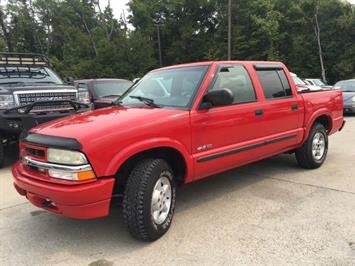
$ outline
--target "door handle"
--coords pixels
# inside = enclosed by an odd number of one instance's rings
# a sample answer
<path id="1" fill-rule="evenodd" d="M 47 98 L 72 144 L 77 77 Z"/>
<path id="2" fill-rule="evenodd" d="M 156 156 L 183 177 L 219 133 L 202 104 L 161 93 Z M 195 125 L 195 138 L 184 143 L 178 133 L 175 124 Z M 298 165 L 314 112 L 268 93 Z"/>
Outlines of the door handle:
<path id="1" fill-rule="evenodd" d="M 264 113 L 264 111 L 260 109 L 258 110 L 256 110 L 255 113 L 256 116 L 262 116 Z"/>
<path id="2" fill-rule="evenodd" d="M 294 111 L 298 110 L 299 106 L 298 108 L 298 105 L 292 105 L 291 108 L 292 111 Z"/>

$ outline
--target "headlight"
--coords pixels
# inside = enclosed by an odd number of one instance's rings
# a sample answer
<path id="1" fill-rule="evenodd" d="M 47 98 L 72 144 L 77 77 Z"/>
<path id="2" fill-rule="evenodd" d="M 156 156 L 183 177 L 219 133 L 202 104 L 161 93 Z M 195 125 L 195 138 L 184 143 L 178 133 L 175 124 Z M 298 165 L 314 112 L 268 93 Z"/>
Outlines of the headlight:
<path id="1" fill-rule="evenodd" d="M 0 109 L 6 109 L 13 108 L 15 106 L 14 99 L 13 95 L 0 95 Z"/>
<path id="2" fill-rule="evenodd" d="M 47 158 L 48 162 L 61 164 L 66 165 L 83 165 L 88 164 L 88 162 L 84 154 L 80 152 L 72 151 L 57 149 L 49 148 L 47 151 Z"/>
<path id="3" fill-rule="evenodd" d="M 353 98 L 352 96 L 352 101 L 355 102 L 355 95 Z"/>
<path id="4" fill-rule="evenodd" d="M 78 102 L 86 104 L 90 104 L 91 102 L 90 95 L 88 91 L 86 90 L 80 90 L 79 88 L 78 95 Z"/>

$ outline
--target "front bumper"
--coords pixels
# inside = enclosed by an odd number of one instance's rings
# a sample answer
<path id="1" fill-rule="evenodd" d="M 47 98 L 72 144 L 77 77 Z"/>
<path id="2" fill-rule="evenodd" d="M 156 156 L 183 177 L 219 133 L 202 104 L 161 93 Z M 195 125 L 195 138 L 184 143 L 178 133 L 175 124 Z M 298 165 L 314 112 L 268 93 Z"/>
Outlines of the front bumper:
<path id="1" fill-rule="evenodd" d="M 107 216 L 109 211 L 113 188 L 115 180 L 112 178 L 102 179 L 84 184 L 70 185 L 55 184 L 31 178 L 25 172 L 21 163 L 18 162 L 13 166 L 12 171 L 14 178 L 14 185 L 17 191 L 21 195 L 26 196 L 31 203 L 36 206 L 57 214 L 73 218 L 82 219 L 90 219 Z"/>
<path id="2" fill-rule="evenodd" d="M 24 105 L 15 107 L 10 109 L 0 111 L 0 134 L 5 135 L 15 136 L 19 136 L 22 131 L 26 131 L 40 124 L 48 122 L 57 119 L 91 110 L 93 108 L 92 104 L 84 104 L 82 103 L 64 100 L 59 100 L 57 101 L 53 101 L 35 102 L 31 104 Z M 43 111 L 38 113 L 32 112 L 33 108 L 47 104 L 52 105 L 61 104 L 66 103 L 72 105 L 72 109 L 68 110 L 55 110 L 57 109 Z M 22 110 L 23 112 L 18 111 Z"/>
<path id="3" fill-rule="evenodd" d="M 13 114 L 15 113 L 7 114 L 3 112 L 5 111 L 0 111 L 0 133 L 7 135 L 14 135 L 19 136 L 23 130 L 28 130 L 40 124 L 53 120 L 65 117 L 74 113 L 59 113 L 37 114 Z"/>

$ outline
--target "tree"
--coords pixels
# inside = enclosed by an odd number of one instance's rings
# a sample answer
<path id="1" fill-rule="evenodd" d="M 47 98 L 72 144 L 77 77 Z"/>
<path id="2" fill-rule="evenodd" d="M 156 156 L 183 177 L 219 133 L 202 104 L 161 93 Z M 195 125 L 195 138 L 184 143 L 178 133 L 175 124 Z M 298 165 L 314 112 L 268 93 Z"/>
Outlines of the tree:
<path id="1" fill-rule="evenodd" d="M 320 63 L 321 72 L 323 81 L 326 83 L 327 83 L 325 67 L 324 66 L 323 54 L 322 49 L 321 38 L 320 33 L 321 35 L 320 27 L 318 19 L 319 7 L 320 3 L 319 0 L 315 3 L 314 26 L 314 29 L 315 35 L 317 39 L 318 48 Z"/>
<path id="2" fill-rule="evenodd" d="M 128 22 L 132 24 L 133 28 L 128 26 L 124 17 L 115 18 L 110 5 L 103 7 L 98 0 L 9 0 L 5 6 L 0 6 L 0 49 L 4 51 L 31 52 L 45 53 L 49 56 L 56 69 L 63 76 L 72 76 L 76 78 L 91 78 L 106 77 L 135 78 L 158 66 L 159 59 L 157 34 L 153 19 L 158 12 L 163 22 L 160 28 L 163 60 L 164 65 L 207 60 L 224 60 L 228 56 L 228 0 L 130 0 L 129 5 L 131 12 Z M 232 10 L 238 11 L 232 13 L 232 58 L 242 60 L 281 60 L 294 72 L 303 77 L 326 77 L 332 84 L 340 79 L 353 78 L 355 70 L 355 10 L 353 5 L 340 0 L 302 0 L 298 1 L 288 0 L 232 0 Z"/>
<path id="3" fill-rule="evenodd" d="M 0 6 L 0 16 L 1 30 L 1 34 L 2 38 L 1 39 L 2 45 L 2 49 L 4 49 L 5 51 L 5 45 L 7 49 L 7 51 L 11 52 L 13 50 L 12 46 L 12 42 L 9 31 L 7 23 L 7 17 L 5 12 L 2 6 Z"/>

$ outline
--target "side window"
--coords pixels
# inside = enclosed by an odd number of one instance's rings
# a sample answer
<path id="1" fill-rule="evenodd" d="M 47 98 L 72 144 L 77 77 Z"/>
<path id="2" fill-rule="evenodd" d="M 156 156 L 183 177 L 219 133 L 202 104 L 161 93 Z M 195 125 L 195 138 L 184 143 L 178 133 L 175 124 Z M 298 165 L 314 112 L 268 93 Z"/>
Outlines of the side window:
<path id="1" fill-rule="evenodd" d="M 285 91 L 285 95 L 288 96 L 292 96 L 292 90 L 289 82 L 284 71 L 282 70 L 278 70 L 277 72 L 281 81 L 282 84 Z"/>
<path id="2" fill-rule="evenodd" d="M 283 70 L 258 70 L 257 73 L 262 85 L 265 97 L 268 99 L 280 98 L 290 96 L 292 95 L 292 91 L 288 80 Z"/>
<path id="3" fill-rule="evenodd" d="M 236 66 L 222 67 L 213 86 L 211 90 L 229 89 L 232 91 L 234 98 L 233 104 L 244 103 L 256 101 L 256 97 L 254 88 L 248 73 L 246 69 L 242 66 L 234 65 Z"/>

